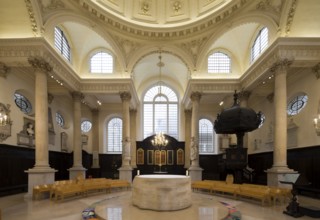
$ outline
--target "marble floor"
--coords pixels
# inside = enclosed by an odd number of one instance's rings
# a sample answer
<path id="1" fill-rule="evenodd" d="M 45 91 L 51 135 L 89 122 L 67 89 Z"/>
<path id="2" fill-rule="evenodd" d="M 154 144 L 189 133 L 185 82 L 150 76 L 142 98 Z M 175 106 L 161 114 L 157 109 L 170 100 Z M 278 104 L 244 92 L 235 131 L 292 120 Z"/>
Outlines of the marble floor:
<path id="1" fill-rule="evenodd" d="M 96 212 L 102 219 L 115 220 L 205 220 L 219 220 L 226 216 L 228 211 L 226 207 L 219 202 L 222 201 L 232 204 L 241 212 L 243 220 L 289 220 L 294 218 L 283 214 L 282 211 L 285 210 L 286 205 L 262 206 L 258 203 L 254 203 L 241 200 L 233 200 L 230 198 L 198 193 L 192 193 L 192 205 L 187 209 L 176 211 L 162 212 L 147 210 L 142 210 L 132 205 L 131 200 L 131 191 L 123 191 L 121 192 L 114 192 L 110 194 L 100 194 L 94 195 L 84 198 L 71 199 L 61 202 L 54 202 L 47 199 L 36 201 L 24 199 L 24 194 L 20 194 L 6 197 L 0 197 L 0 206 L 2 214 L 1 220 L 65 220 L 81 220 L 81 212 L 86 208 L 91 207 L 95 207 Z M 298 219 L 303 219 L 307 220 L 313 218 L 304 216 Z"/>

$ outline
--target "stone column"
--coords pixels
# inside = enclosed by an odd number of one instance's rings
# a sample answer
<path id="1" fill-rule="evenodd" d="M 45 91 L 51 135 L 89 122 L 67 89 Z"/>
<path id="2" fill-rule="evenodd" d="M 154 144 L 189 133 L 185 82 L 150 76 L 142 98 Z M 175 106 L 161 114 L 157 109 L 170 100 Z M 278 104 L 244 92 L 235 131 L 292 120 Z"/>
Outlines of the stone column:
<path id="1" fill-rule="evenodd" d="M 135 109 L 130 109 L 130 128 L 131 146 L 131 164 L 132 168 L 137 168 L 136 161 L 136 129 L 136 120 L 137 110 Z"/>
<path id="2" fill-rule="evenodd" d="M 192 111 L 190 110 L 186 110 L 184 111 L 185 113 L 185 163 L 184 168 L 188 169 L 190 166 L 190 149 L 191 131 L 191 119 Z"/>
<path id="3" fill-rule="evenodd" d="M 92 151 L 93 159 L 91 168 L 98 169 L 100 168 L 99 161 L 99 110 L 97 109 L 93 109 L 92 112 L 92 136 L 96 138 L 93 138 L 92 141 Z"/>
<path id="4" fill-rule="evenodd" d="M 28 61 L 34 69 L 35 77 L 35 166 L 32 168 L 26 171 L 28 174 L 28 193 L 24 196 L 27 198 L 31 198 L 32 196 L 33 187 L 36 185 L 45 184 L 50 184 L 54 182 L 54 174 L 56 171 L 49 166 L 48 139 L 48 101 L 47 78 L 47 73 L 52 71 L 52 67 L 42 58 L 29 58 Z"/>
<path id="5" fill-rule="evenodd" d="M 191 165 L 189 169 L 190 176 L 192 181 L 202 180 L 202 170 L 203 170 L 199 165 L 199 105 L 201 97 L 201 93 L 199 92 L 193 92 L 191 95 L 192 107 L 191 128 L 190 154 L 191 164 Z"/>
<path id="6" fill-rule="evenodd" d="M 120 92 L 120 96 L 122 101 L 123 107 L 123 131 L 122 136 L 123 134 L 122 147 L 122 165 L 119 169 L 120 175 L 120 179 L 125 180 L 132 182 L 132 168 L 130 162 L 131 159 L 130 154 L 131 147 L 130 136 L 130 106 L 131 94 L 128 92 Z"/>
<path id="7" fill-rule="evenodd" d="M 77 177 L 81 178 L 85 178 L 85 173 L 86 169 L 83 167 L 82 162 L 82 153 L 81 132 L 81 100 L 83 96 L 80 92 L 74 92 L 72 93 L 73 103 L 73 110 L 74 112 L 73 121 L 73 165 L 74 166 L 69 169 L 69 179 L 76 179 Z"/>
<path id="8" fill-rule="evenodd" d="M 286 81 L 287 73 L 287 69 L 292 62 L 286 59 L 284 59 L 274 64 L 271 69 L 275 77 L 274 88 L 274 126 L 274 142 L 273 163 L 273 167 L 267 171 L 268 175 L 268 186 L 281 186 L 280 181 L 284 180 L 285 175 L 296 173 L 287 167 L 287 110 L 287 85 L 286 87 L 287 79 Z M 282 186 L 288 187 L 288 185 L 286 184 Z"/>

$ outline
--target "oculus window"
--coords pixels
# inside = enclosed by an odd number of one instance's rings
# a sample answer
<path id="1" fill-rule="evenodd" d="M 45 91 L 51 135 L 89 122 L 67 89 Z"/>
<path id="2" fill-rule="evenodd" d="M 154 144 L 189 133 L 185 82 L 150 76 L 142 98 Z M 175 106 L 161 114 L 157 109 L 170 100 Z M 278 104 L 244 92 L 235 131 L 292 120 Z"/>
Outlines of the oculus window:
<path id="1" fill-rule="evenodd" d="M 55 46 L 61 54 L 64 57 L 69 61 L 71 60 L 71 56 L 70 47 L 67 39 L 64 33 L 60 28 L 56 27 L 55 26 L 54 36 L 55 42 L 54 40 Z"/>
<path id="2" fill-rule="evenodd" d="M 90 131 L 92 127 L 92 123 L 88 120 L 84 120 L 83 122 L 82 120 L 81 127 L 81 131 L 85 133 L 89 132 Z"/>
<path id="3" fill-rule="evenodd" d="M 228 55 L 225 54 L 221 52 L 217 52 L 212 54 L 208 57 L 208 72 L 211 73 L 230 73 L 231 71 L 231 60 Z"/>
<path id="4" fill-rule="evenodd" d="M 215 144 L 215 133 L 213 129 L 213 125 L 211 121 L 207 119 L 200 119 L 199 122 L 199 153 L 202 154 L 211 154 L 215 153 L 214 142 Z"/>
<path id="5" fill-rule="evenodd" d="M 113 73 L 113 56 L 108 53 L 104 52 L 99 52 L 97 53 L 91 57 L 90 62 L 90 72 L 93 73 Z"/>
<path id="6" fill-rule="evenodd" d="M 24 113 L 26 114 L 30 114 L 32 110 L 32 106 L 30 102 L 26 97 L 21 94 L 16 92 L 14 95 L 14 97 L 15 103 L 20 110 Z"/>
<path id="7" fill-rule="evenodd" d="M 143 132 L 144 138 L 152 135 L 156 133 L 162 132 L 171 136 L 178 139 L 178 98 L 175 92 L 170 88 L 164 85 L 158 85 L 149 89 L 145 94 L 143 98 Z"/>
<path id="8" fill-rule="evenodd" d="M 63 128 L 65 124 L 64 117 L 58 112 L 56 112 L 56 121 L 59 126 Z"/>
<path id="9" fill-rule="evenodd" d="M 259 31 L 259 32 L 255 40 L 251 49 L 251 60 L 252 62 L 265 50 L 268 45 L 268 29 L 265 27 Z"/>
<path id="10" fill-rule="evenodd" d="M 308 100 L 308 96 L 304 94 L 300 94 L 302 95 L 299 95 L 290 100 L 290 101 L 287 107 L 287 114 L 291 116 L 293 115 L 297 115 L 306 105 Z"/>
<path id="11" fill-rule="evenodd" d="M 108 122 L 107 127 L 107 152 L 121 153 L 122 151 L 122 119 L 117 117 L 115 118 L 113 118 Z"/>

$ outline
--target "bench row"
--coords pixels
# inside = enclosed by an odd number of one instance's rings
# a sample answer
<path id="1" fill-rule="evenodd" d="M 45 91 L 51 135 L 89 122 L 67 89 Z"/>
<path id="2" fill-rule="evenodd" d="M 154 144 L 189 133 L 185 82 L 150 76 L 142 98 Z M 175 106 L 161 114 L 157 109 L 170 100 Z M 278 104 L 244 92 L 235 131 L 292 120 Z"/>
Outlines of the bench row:
<path id="1" fill-rule="evenodd" d="M 224 181 L 205 180 L 203 181 L 196 181 L 192 183 L 192 188 L 194 191 L 199 190 L 203 190 L 207 191 L 211 193 L 231 194 L 235 199 L 242 197 L 253 199 L 261 201 L 262 206 L 267 203 L 270 205 L 274 202 L 274 205 L 278 200 L 281 204 L 287 199 L 291 198 L 291 190 L 286 188 L 270 187 L 262 185 L 248 184 L 239 184 L 227 183 Z"/>
<path id="2" fill-rule="evenodd" d="M 131 186 L 129 182 L 124 180 L 114 180 L 102 178 L 95 178 L 91 179 L 85 179 L 76 181 L 74 180 L 57 181 L 52 184 L 47 184 L 35 186 L 33 189 L 33 199 L 39 199 L 41 195 L 45 193 L 49 193 L 50 200 L 54 199 L 56 201 L 60 199 L 62 200 L 66 197 L 75 196 L 86 196 L 89 194 L 87 193 L 103 191 L 107 192 L 111 192 L 112 189 L 130 188 Z"/>

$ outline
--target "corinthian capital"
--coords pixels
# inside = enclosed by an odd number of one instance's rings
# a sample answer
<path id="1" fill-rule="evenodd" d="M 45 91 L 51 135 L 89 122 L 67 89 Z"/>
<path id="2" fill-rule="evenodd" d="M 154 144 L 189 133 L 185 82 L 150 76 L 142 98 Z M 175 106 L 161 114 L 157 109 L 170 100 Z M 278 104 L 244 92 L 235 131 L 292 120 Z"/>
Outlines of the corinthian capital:
<path id="1" fill-rule="evenodd" d="M 320 77 L 320 63 L 319 63 L 313 67 L 312 70 L 318 80 Z"/>
<path id="2" fill-rule="evenodd" d="M 7 75 L 10 69 L 10 68 L 5 65 L 4 63 L 0 62 L 0 76 L 6 78 Z"/>
<path id="3" fill-rule="evenodd" d="M 281 59 L 273 64 L 270 69 L 271 72 L 275 72 L 279 70 L 285 70 L 292 64 L 293 60 L 290 60 L 286 58 L 282 59 Z"/>
<path id="4" fill-rule="evenodd" d="M 81 101 L 84 97 L 84 96 L 81 92 L 75 91 L 71 93 L 72 95 L 73 100 L 76 101 Z"/>
<path id="5" fill-rule="evenodd" d="M 197 91 L 196 92 L 192 92 L 190 98 L 192 101 L 200 101 L 201 97 L 201 93 Z"/>
<path id="6" fill-rule="evenodd" d="M 27 59 L 29 60 L 28 61 L 34 69 L 39 69 L 44 72 L 51 72 L 52 70 L 52 68 L 49 63 L 44 60 L 43 58 L 35 57 L 31 57 Z"/>
<path id="7" fill-rule="evenodd" d="M 120 97 L 122 101 L 129 100 L 131 99 L 131 95 L 130 92 L 126 91 L 122 91 L 124 92 L 120 92 Z"/>

